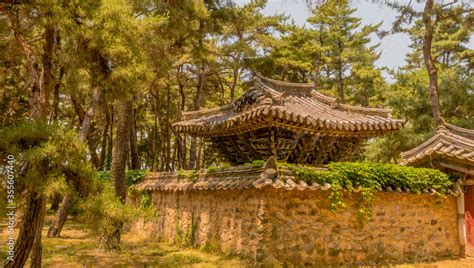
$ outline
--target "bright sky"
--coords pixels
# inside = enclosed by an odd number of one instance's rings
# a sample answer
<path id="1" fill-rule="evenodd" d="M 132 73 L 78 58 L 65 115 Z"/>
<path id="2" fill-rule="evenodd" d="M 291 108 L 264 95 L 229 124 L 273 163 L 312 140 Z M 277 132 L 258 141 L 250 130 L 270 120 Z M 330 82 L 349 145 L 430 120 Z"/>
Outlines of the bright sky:
<path id="1" fill-rule="evenodd" d="M 387 67 L 391 69 L 396 69 L 405 64 L 405 56 L 409 51 L 410 40 L 406 34 L 399 33 L 388 35 L 380 41 L 375 34 L 372 38 L 374 43 L 381 43 L 378 49 L 382 52 L 380 59 L 375 63 L 381 67 Z M 374 24 L 383 21 L 380 29 L 385 30 L 390 29 L 396 16 L 396 11 L 384 5 L 378 3 L 374 3 L 370 0 L 354 0 L 351 5 L 358 10 L 353 14 L 362 19 L 362 24 Z M 304 0 L 269 0 L 264 12 L 266 15 L 283 14 L 288 15 L 297 25 L 304 25 L 310 13 Z M 422 10 L 424 4 L 413 3 L 417 1 L 412 1 L 412 7 Z M 250 2 L 249 0 L 236 0 L 235 2 L 239 4 Z M 474 38 L 470 39 L 469 47 L 474 49 Z M 408 2 L 407 0 L 400 0 L 399 3 Z"/>

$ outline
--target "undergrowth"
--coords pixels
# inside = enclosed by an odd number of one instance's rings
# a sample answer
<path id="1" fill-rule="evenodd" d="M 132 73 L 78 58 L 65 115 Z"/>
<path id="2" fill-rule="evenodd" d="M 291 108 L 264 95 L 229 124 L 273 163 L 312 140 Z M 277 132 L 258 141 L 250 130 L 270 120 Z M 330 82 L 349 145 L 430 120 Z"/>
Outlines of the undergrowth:
<path id="1" fill-rule="evenodd" d="M 375 192 L 391 187 L 394 190 L 398 188 L 405 190 L 408 189 L 412 192 L 418 194 L 422 193 L 426 189 L 435 189 L 437 197 L 444 197 L 454 186 L 453 181 L 445 174 L 435 169 L 407 167 L 390 164 L 337 162 L 328 164 L 327 171 L 308 166 L 301 166 L 285 163 L 279 163 L 280 166 L 285 166 L 292 170 L 298 180 L 302 180 L 308 183 L 316 182 L 322 185 L 327 184 L 331 184 L 331 192 L 329 197 L 332 211 L 346 207 L 345 194 L 349 194 L 356 191 L 360 193 L 358 201 L 358 217 L 361 222 L 371 219 L 371 207 L 375 200 Z"/>

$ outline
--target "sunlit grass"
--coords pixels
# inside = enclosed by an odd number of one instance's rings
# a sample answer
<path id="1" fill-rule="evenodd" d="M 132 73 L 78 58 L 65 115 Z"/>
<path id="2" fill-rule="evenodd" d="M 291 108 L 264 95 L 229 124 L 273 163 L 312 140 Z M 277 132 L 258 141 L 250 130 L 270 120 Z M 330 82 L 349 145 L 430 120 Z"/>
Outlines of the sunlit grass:
<path id="1" fill-rule="evenodd" d="M 62 232 L 62 238 L 46 238 L 47 230 L 51 217 L 50 215 L 43 229 L 43 267 L 113 267 L 117 266 L 122 267 L 144 267 L 142 266 L 154 267 L 243 267 L 247 266 L 245 261 L 235 257 L 231 257 L 215 253 L 207 253 L 197 249 L 183 248 L 167 243 L 162 243 L 145 238 L 138 237 L 134 234 L 124 233 L 122 237 L 122 249 L 117 252 L 108 251 L 101 249 L 97 238 L 82 224 L 78 223 L 73 220 L 68 220 Z M 6 246 L 3 242 L 0 246 L 0 257 L 5 261 L 6 253 Z M 2 231 L 0 234 L 0 241 L 5 241 L 6 233 L 2 225 Z"/>

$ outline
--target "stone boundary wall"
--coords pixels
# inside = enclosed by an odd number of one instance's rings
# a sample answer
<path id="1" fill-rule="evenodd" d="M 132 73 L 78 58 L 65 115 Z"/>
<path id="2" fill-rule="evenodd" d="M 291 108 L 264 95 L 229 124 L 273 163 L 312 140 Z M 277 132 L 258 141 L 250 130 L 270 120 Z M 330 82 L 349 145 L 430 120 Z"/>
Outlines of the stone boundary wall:
<path id="1" fill-rule="evenodd" d="M 132 225 L 132 231 L 148 237 L 172 242 L 183 237 L 192 238 L 197 245 L 209 245 L 216 247 L 224 253 L 237 254 L 263 264 L 285 263 L 300 266 L 320 266 L 346 264 L 362 265 L 406 263 L 460 257 L 463 251 L 458 234 L 458 221 L 456 197 L 451 195 L 437 201 L 434 195 L 378 192 L 373 209 L 373 219 L 362 226 L 357 218 L 357 205 L 356 198 L 347 201 L 347 208 L 334 213 L 329 210 L 328 192 L 320 191 L 303 191 L 266 188 L 262 189 L 230 190 L 170 191 L 152 191 L 152 204 L 158 208 L 160 215 L 157 219 L 149 222 L 139 221 Z"/>

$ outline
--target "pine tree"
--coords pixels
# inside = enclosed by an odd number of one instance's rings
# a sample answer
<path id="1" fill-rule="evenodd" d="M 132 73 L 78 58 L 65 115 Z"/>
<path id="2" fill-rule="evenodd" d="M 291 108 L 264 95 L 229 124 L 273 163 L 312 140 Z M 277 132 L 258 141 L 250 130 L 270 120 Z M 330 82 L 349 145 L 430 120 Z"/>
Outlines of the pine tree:
<path id="1" fill-rule="evenodd" d="M 361 19 L 351 15 L 356 11 L 351 8 L 348 1 L 327 1 L 313 9 L 313 15 L 308 20 L 316 32 L 315 36 L 320 37 L 315 40 L 321 51 L 315 61 L 319 66 L 323 65 L 323 71 L 326 81 L 328 87 L 336 91 L 340 102 L 344 103 L 347 97 L 351 98 L 365 92 L 359 88 L 369 86 L 366 81 L 372 80 L 381 74 L 374 66 L 374 62 L 378 59 L 379 55 L 375 50 L 377 46 L 368 47 L 370 40 L 369 35 L 375 32 L 381 24 L 365 26 L 361 28 Z M 368 104 L 368 99 L 370 96 L 366 93 L 362 101 L 363 104 Z M 321 75 L 314 74 L 320 77 Z"/>
<path id="2" fill-rule="evenodd" d="M 301 28 L 294 26 L 289 27 L 289 34 L 284 35 L 276 44 L 269 57 L 264 58 L 260 66 L 271 66 L 266 74 L 272 76 L 272 67 L 278 79 L 289 80 L 295 82 L 313 82 L 317 85 L 317 89 L 329 94 L 337 96 L 341 103 L 348 102 L 355 104 L 370 105 L 381 104 L 373 99 L 376 93 L 386 87 L 381 74 L 381 69 L 375 67 L 375 62 L 380 56 L 376 50 L 378 45 L 369 46 L 371 39 L 370 35 L 376 33 L 381 24 L 362 26 L 361 19 L 353 16 L 355 10 L 351 8 L 348 1 L 325 1 L 315 6 L 312 12 L 312 16 L 308 18 L 309 27 Z"/>

